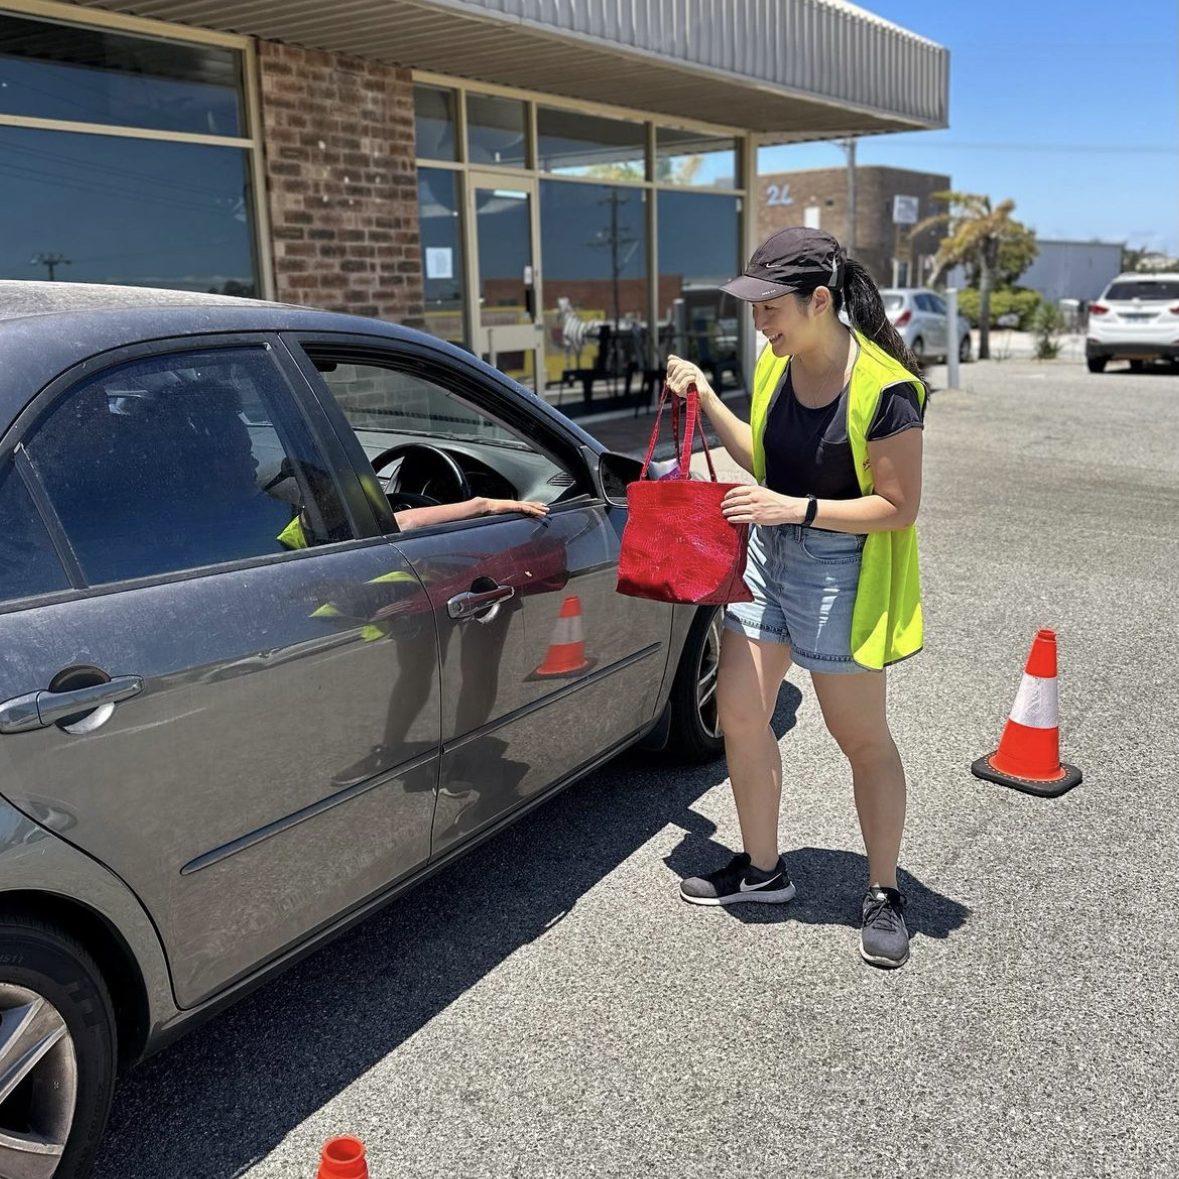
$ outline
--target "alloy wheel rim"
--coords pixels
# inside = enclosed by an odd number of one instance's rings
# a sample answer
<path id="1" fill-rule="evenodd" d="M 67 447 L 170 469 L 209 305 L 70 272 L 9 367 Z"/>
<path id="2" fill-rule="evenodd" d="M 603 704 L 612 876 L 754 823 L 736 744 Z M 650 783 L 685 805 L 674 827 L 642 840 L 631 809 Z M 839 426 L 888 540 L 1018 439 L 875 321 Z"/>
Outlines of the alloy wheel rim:
<path id="1" fill-rule="evenodd" d="M 0 1176 L 4 1179 L 50 1179 L 57 1171 L 74 1118 L 77 1092 L 77 1062 L 73 1041 L 63 1017 L 47 999 L 28 989 L 0 982 Z"/>
<path id="2" fill-rule="evenodd" d="M 702 646 L 697 677 L 697 714 L 703 730 L 713 739 L 721 736 L 717 702 L 717 680 L 721 634 L 721 620 L 719 612 L 712 620 Z"/>

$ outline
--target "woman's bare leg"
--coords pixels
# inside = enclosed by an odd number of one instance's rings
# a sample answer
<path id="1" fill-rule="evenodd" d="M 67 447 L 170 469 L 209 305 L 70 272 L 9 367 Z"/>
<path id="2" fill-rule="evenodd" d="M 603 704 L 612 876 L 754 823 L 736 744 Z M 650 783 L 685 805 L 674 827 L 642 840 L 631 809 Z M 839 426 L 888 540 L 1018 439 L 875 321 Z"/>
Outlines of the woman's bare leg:
<path id="1" fill-rule="evenodd" d="M 767 871 L 775 867 L 779 858 L 778 829 L 782 779 L 782 765 L 776 737 L 770 727 L 779 689 L 792 660 L 789 645 L 754 639 L 726 628 L 722 640 L 718 674 L 718 709 L 725 740 L 726 756 L 745 849 L 755 867 Z"/>
<path id="2" fill-rule="evenodd" d="M 906 806 L 906 784 L 903 766 L 889 729 L 886 714 L 886 676 L 884 672 L 867 672 L 860 674 L 812 674 L 812 680 L 827 727 L 852 765 L 855 802 L 869 864 L 869 884 L 896 888 L 896 871 L 904 826 Z"/>

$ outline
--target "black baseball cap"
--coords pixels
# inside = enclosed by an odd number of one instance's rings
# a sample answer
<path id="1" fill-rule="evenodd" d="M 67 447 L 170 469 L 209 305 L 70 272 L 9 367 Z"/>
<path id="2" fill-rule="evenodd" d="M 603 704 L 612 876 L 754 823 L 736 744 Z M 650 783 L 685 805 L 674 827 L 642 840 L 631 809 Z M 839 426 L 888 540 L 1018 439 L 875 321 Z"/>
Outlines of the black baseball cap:
<path id="1" fill-rule="evenodd" d="M 720 288 L 739 299 L 750 302 L 765 302 L 796 291 L 809 291 L 820 285 L 841 289 L 846 268 L 846 254 L 836 239 L 824 231 L 802 226 L 791 226 L 776 232 L 757 248 L 742 274 Z"/>

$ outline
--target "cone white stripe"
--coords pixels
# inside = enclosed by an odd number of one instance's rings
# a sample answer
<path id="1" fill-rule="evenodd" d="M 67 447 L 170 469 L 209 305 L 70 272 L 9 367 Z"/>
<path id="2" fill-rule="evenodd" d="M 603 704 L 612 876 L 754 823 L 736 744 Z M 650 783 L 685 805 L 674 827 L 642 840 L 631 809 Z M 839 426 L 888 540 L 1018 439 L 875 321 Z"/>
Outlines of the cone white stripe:
<path id="1" fill-rule="evenodd" d="M 1042 678 L 1024 673 L 1009 719 L 1026 727 L 1045 729 L 1058 728 L 1058 693 L 1056 677 Z"/>

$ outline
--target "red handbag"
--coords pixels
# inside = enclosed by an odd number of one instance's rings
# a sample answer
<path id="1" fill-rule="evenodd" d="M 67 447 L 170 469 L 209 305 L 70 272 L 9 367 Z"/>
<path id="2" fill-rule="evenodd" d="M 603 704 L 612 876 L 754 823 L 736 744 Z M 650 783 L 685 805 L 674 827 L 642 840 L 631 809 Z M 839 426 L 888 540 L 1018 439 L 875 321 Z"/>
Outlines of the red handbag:
<path id="1" fill-rule="evenodd" d="M 640 478 L 627 487 L 628 517 L 621 540 L 617 590 L 626 595 L 677 603 L 714 604 L 753 600 L 744 580 L 749 525 L 733 525 L 722 515 L 721 502 L 728 490 L 738 484 L 718 482 L 703 428 L 700 433 L 712 481 L 695 480 L 690 477 L 691 448 L 699 416 L 698 394 L 694 385 L 688 388 L 685 400 L 686 420 L 682 445 L 679 428 L 679 400 L 665 383 Z M 663 409 L 670 395 L 672 404 L 672 423 L 679 468 L 669 478 L 649 479 L 648 471 L 659 435 Z"/>

